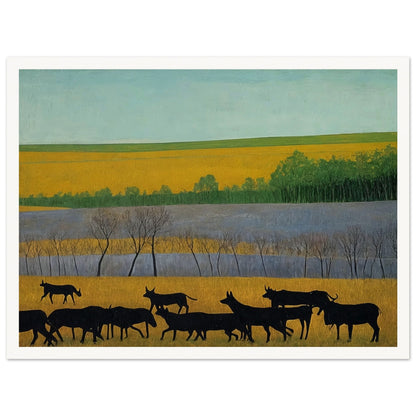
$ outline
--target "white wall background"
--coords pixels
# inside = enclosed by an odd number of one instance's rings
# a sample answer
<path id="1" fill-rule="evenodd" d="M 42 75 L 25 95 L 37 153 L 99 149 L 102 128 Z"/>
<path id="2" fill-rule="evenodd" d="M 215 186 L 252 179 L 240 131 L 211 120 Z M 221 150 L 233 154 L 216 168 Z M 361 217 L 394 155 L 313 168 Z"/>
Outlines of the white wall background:
<path id="1" fill-rule="evenodd" d="M 276 1 L 182 1 L 81 1 L 61 2 L 39 0 L 35 2 L 5 0 L 0 9 L 1 87 L 0 113 L 3 133 L 5 129 L 5 57 L 13 56 L 411 56 L 415 54 L 414 40 L 416 33 L 411 0 L 343 1 L 320 0 Z M 52 412 L 62 415 L 76 414 L 119 415 L 131 413 L 156 415 L 268 414 L 349 415 L 354 411 L 358 414 L 388 415 L 414 408 L 415 361 L 217 361 L 6 361 L 5 356 L 5 329 L 2 324 L 0 347 L 1 408 L 8 414 L 24 414 L 39 415 Z M 1 254 L 4 265 L 5 239 L 1 239 Z M 5 180 L 0 183 L 5 194 Z"/>

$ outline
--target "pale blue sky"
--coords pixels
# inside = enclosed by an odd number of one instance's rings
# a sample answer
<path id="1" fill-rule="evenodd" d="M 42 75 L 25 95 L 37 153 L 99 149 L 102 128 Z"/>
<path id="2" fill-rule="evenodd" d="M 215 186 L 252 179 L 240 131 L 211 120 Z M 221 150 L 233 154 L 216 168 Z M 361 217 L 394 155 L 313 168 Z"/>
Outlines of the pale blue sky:
<path id="1" fill-rule="evenodd" d="M 238 138 L 388 131 L 397 131 L 397 73 L 393 70 L 20 70 L 20 144 L 150 142 L 185 141 Z"/>

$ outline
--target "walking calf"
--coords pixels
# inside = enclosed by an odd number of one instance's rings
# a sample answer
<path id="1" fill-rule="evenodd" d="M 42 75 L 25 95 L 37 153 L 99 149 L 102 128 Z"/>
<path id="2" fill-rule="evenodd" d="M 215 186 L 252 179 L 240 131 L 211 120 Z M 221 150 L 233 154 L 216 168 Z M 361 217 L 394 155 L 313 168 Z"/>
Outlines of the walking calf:
<path id="1" fill-rule="evenodd" d="M 231 292 L 227 292 L 226 298 L 221 300 L 220 302 L 229 306 L 233 313 L 237 315 L 241 322 L 245 325 L 248 338 L 251 342 L 253 342 L 251 326 L 262 326 L 266 332 L 267 336 L 266 342 L 269 342 L 270 338 L 270 332 L 269 328 L 271 327 L 282 333 L 285 341 L 287 336 L 287 335 L 291 336 L 292 329 L 286 327 L 285 309 L 267 308 L 261 308 L 245 305 L 237 301 Z"/>
<path id="2" fill-rule="evenodd" d="M 158 309 L 163 306 L 169 306 L 167 305 L 177 304 L 179 307 L 178 315 L 184 306 L 186 313 L 188 313 L 189 307 L 187 303 L 187 298 L 195 301 L 197 300 L 183 293 L 161 294 L 155 293 L 155 288 L 149 291 L 147 287 L 145 288 L 146 292 L 143 296 L 149 298 L 151 302 L 150 313 L 155 305 L 157 310 Z"/>
<path id="3" fill-rule="evenodd" d="M 32 340 L 30 345 L 34 345 L 38 337 L 38 332 L 42 334 L 45 338 L 45 342 L 49 345 L 53 345 L 53 342 L 57 343 L 57 339 L 46 329 L 45 324 L 49 324 L 46 313 L 41 310 L 26 310 L 24 311 L 19 311 L 19 332 L 33 331 L 34 336 Z"/>
<path id="4" fill-rule="evenodd" d="M 67 300 L 67 296 L 70 295 L 75 305 L 74 296 L 73 297 L 74 292 L 78 297 L 81 297 L 81 289 L 77 290 L 74 286 L 70 285 L 56 285 L 47 283 L 42 280 L 40 286 L 44 288 L 44 293 L 41 298 L 41 302 L 49 293 L 50 300 L 53 305 L 53 301 L 52 299 L 53 295 L 64 295 L 64 299 L 63 304 L 65 304 Z"/>

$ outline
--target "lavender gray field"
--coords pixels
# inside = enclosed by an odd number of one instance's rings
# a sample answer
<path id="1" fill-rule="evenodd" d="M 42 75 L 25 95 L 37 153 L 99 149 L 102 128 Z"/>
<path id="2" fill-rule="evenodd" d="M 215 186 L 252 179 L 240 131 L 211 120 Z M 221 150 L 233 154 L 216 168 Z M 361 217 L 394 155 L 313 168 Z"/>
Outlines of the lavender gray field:
<path id="1" fill-rule="evenodd" d="M 324 269 L 330 261 L 330 273 L 327 277 L 343 278 L 350 277 L 351 267 L 346 258 L 342 247 L 334 247 L 329 259 L 328 254 L 319 256 L 312 249 L 309 253 L 287 246 L 299 236 L 317 233 L 326 234 L 335 240 L 334 236 L 344 234 L 352 227 L 358 227 L 367 237 L 368 247 L 361 247 L 356 260 L 357 274 L 361 277 L 396 277 L 396 256 L 387 237 L 382 245 L 382 254 L 372 247 L 372 236 L 380 230 L 388 230 L 396 222 L 397 210 L 395 200 L 382 202 L 295 204 L 204 205 L 166 206 L 171 218 L 170 224 L 160 232 L 160 236 L 179 236 L 186 230 L 191 230 L 194 237 L 219 239 L 226 233 L 239 236 L 240 241 L 252 242 L 259 235 L 270 241 L 277 236 L 285 247 L 276 253 L 265 252 L 261 255 L 233 255 L 229 253 L 195 253 L 195 257 L 188 253 L 157 253 L 158 276 L 221 276 L 322 277 Z M 20 235 L 22 240 L 29 234 L 35 239 L 46 239 L 59 229 L 68 238 L 78 239 L 92 237 L 89 225 L 96 209 L 74 209 L 68 210 L 25 212 L 20 213 Z M 71 275 L 92 276 L 96 275 L 96 266 L 100 256 L 96 255 L 77 256 L 42 256 L 20 259 L 21 274 L 45 275 Z M 101 274 L 109 276 L 127 276 L 134 255 L 106 255 L 103 261 Z M 134 269 L 133 276 L 148 276 L 153 274 L 151 254 L 140 254 Z M 128 235 L 118 227 L 111 238 L 124 238 Z M 108 208 L 118 216 L 131 208 Z"/>

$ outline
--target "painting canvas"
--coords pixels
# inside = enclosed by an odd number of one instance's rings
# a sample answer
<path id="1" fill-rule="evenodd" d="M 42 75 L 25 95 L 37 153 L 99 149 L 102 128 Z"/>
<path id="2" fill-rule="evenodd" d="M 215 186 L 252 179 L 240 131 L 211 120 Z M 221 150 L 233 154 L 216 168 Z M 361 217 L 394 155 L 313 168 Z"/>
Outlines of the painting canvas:
<path id="1" fill-rule="evenodd" d="M 86 59 L 15 59 L 8 62 L 8 142 L 9 146 L 8 221 L 8 355 L 12 358 L 406 358 L 408 354 L 409 285 L 408 202 L 408 60 L 394 58 L 314 58 Z"/>

